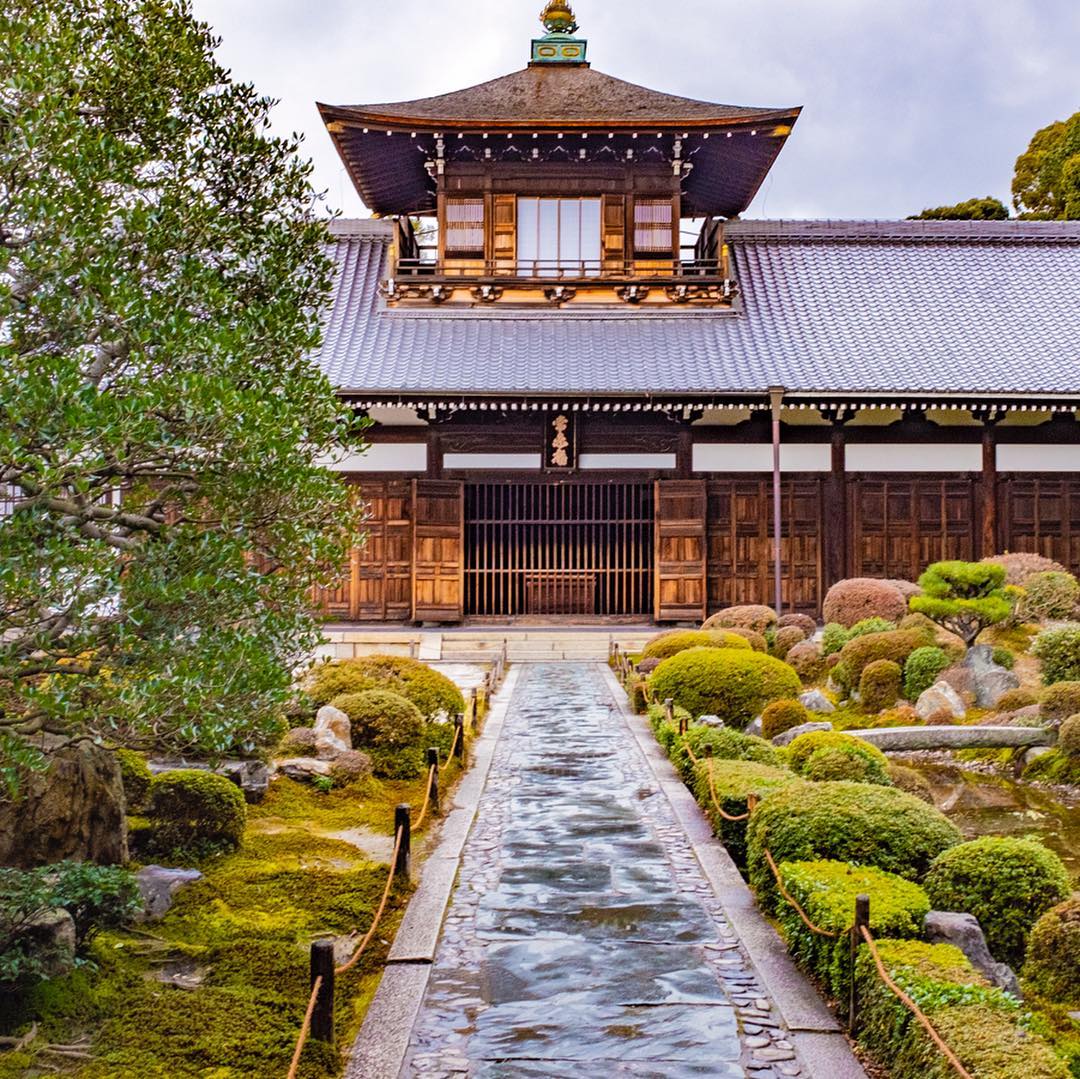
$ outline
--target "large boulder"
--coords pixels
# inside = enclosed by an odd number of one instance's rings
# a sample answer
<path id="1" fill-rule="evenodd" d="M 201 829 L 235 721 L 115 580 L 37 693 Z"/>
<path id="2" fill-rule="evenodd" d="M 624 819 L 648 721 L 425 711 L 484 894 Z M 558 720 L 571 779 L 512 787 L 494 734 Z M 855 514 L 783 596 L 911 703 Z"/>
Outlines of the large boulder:
<path id="1" fill-rule="evenodd" d="M 925 916 L 924 927 L 927 941 L 932 944 L 944 943 L 953 945 L 961 950 L 978 972 L 982 974 L 995 986 L 1019 997 L 1020 989 L 1016 975 L 1007 964 L 996 961 L 991 954 L 979 921 L 970 913 L 931 911 Z"/>
<path id="2" fill-rule="evenodd" d="M 332 761 L 342 754 L 352 751 L 351 721 L 344 711 L 330 705 L 325 705 L 316 712 L 314 746 L 316 759 Z"/>
<path id="3" fill-rule="evenodd" d="M 120 765 L 114 753 L 87 740 L 64 744 L 58 739 L 45 746 L 47 769 L 27 775 L 18 801 L 0 801 L 0 864 L 26 869 L 65 860 L 88 861 L 103 864 L 122 864 L 128 860 L 125 799 Z"/>
<path id="4" fill-rule="evenodd" d="M 961 666 L 971 671 L 976 704 L 981 708 L 994 708 L 1005 693 L 1020 686 L 1018 675 L 993 661 L 993 649 L 987 645 L 976 645 L 969 650 Z"/>
<path id="5" fill-rule="evenodd" d="M 299 781 L 310 781 L 319 777 L 331 777 L 333 766 L 330 761 L 320 760 L 313 758 L 290 758 L 276 761 L 276 771 L 287 778 Z"/>
<path id="6" fill-rule="evenodd" d="M 802 693 L 798 698 L 808 712 L 825 715 L 834 713 L 836 709 L 834 705 L 822 691 L 816 689 Z"/>
<path id="7" fill-rule="evenodd" d="M 76 953 L 76 927 L 72 916 L 66 909 L 55 909 L 41 913 L 22 928 L 21 933 L 27 952 L 43 964 L 43 977 L 54 978 L 67 974 L 74 968 Z"/>
<path id="8" fill-rule="evenodd" d="M 152 920 L 160 918 L 172 907 L 176 894 L 185 886 L 201 879 L 203 874 L 197 870 L 191 869 L 168 868 L 150 864 L 136 873 L 136 882 L 139 889 L 144 909 L 142 920 Z"/>
<path id="9" fill-rule="evenodd" d="M 963 719 L 966 715 L 966 707 L 959 693 L 947 682 L 939 681 L 921 694 L 915 706 L 918 717 L 924 721 L 939 717 L 944 713 L 957 720 Z"/>
<path id="10" fill-rule="evenodd" d="M 772 740 L 772 744 L 779 747 L 786 747 L 800 735 L 822 731 L 833 731 L 831 722 L 812 722 L 797 726 L 776 736 Z"/>

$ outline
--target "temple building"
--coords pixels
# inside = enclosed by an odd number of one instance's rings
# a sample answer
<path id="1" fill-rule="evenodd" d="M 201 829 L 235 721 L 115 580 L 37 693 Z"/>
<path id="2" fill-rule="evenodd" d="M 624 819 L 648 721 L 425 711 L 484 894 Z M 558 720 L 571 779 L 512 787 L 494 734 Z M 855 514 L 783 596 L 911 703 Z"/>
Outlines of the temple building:
<path id="1" fill-rule="evenodd" d="M 525 69 L 471 88 L 411 102 L 319 107 L 350 176 L 374 218 L 333 225 L 338 277 L 319 360 L 341 396 L 374 421 L 367 453 L 337 463 L 368 507 L 368 539 L 323 603 L 336 620 L 447 623 L 527 617 L 689 622 L 730 603 L 763 602 L 815 614 L 830 583 L 853 575 L 914 579 L 930 561 L 1031 549 L 1080 568 L 1080 222 L 742 221 L 799 118 L 799 108 L 720 105 L 649 90 L 595 71 L 566 2 L 549 3 Z"/>

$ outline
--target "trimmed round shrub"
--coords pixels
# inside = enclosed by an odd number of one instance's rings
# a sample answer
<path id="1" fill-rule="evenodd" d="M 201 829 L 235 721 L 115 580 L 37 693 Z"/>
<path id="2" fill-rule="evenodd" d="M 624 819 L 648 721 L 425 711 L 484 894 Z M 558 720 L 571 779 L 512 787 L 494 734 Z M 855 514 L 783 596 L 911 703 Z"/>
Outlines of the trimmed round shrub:
<path id="1" fill-rule="evenodd" d="M 921 595 L 921 589 L 918 584 L 912 581 L 904 579 L 883 579 L 883 582 L 892 586 L 907 600 L 914 596 Z"/>
<path id="2" fill-rule="evenodd" d="M 129 813 L 137 812 L 145 807 L 150 787 L 153 777 L 144 756 L 136 751 L 121 748 L 114 751 L 120 770 L 126 806 Z"/>
<path id="3" fill-rule="evenodd" d="M 796 672 L 805 685 L 810 685 L 822 678 L 826 668 L 821 646 L 815 642 L 807 640 L 797 644 L 788 651 L 785 660 Z"/>
<path id="4" fill-rule="evenodd" d="M 737 634 L 720 630 L 690 630 L 688 631 L 677 631 L 661 634 L 653 638 L 645 645 L 641 655 L 644 660 L 662 660 L 694 647 L 727 648 L 750 650 L 750 644 L 745 638 Z"/>
<path id="5" fill-rule="evenodd" d="M 339 696 L 331 703 L 350 718 L 353 749 L 392 749 L 415 745 L 423 733 L 424 719 L 419 709 L 410 701 L 398 694 L 387 690 L 369 690 L 364 692 Z"/>
<path id="6" fill-rule="evenodd" d="M 790 613 L 780 616 L 777 625 L 778 629 L 794 626 L 802 630 L 805 638 L 809 639 L 815 636 L 818 628 L 816 620 L 808 615 L 798 613 Z"/>
<path id="7" fill-rule="evenodd" d="M 761 714 L 763 739 L 770 740 L 794 728 L 810 722 L 810 714 L 804 705 L 798 700 L 779 700 L 768 704 Z"/>
<path id="8" fill-rule="evenodd" d="M 1032 689 L 1025 687 L 1019 687 L 1007 691 L 999 698 L 994 710 L 999 713 L 1012 712 L 1038 704 L 1041 698 L 1041 694 Z"/>
<path id="9" fill-rule="evenodd" d="M 1027 934 L 1041 915 L 1070 896 L 1071 887 L 1067 870 L 1057 855 L 1035 840 L 1000 837 L 982 837 L 942 853 L 933 863 L 923 883 L 936 910 L 968 912 L 978 918 L 993 956 L 1017 968 L 1023 960 Z"/>
<path id="10" fill-rule="evenodd" d="M 1080 713 L 1080 681 L 1058 682 L 1049 687 L 1043 694 L 1040 700 L 1040 717 L 1049 723 L 1058 724 L 1075 714 Z"/>
<path id="11" fill-rule="evenodd" d="M 1007 585 L 1024 586 L 1028 578 L 1036 573 L 1051 572 L 1068 573 L 1066 567 L 1053 560 L 1040 555 L 1026 552 L 1016 552 L 984 558 L 982 562 L 997 564 L 1005 569 Z"/>
<path id="12" fill-rule="evenodd" d="M 373 764 L 369 754 L 354 750 L 341 754 L 331 762 L 330 775 L 336 787 L 347 786 L 366 778 L 373 773 Z"/>
<path id="13" fill-rule="evenodd" d="M 316 709 L 329 703 L 336 697 L 376 688 L 379 684 L 367 671 L 357 667 L 353 660 L 329 662 L 317 665 L 309 672 L 304 680 L 303 689 Z"/>
<path id="14" fill-rule="evenodd" d="M 878 763 L 884 771 L 888 762 L 884 753 L 874 745 L 852 735 L 836 731 L 816 731 L 798 735 L 787 748 L 789 766 L 798 774 L 802 774 L 811 756 L 821 748 L 842 748 L 865 754 Z"/>
<path id="15" fill-rule="evenodd" d="M 713 794 L 725 814 L 732 817 L 741 817 L 748 812 L 748 802 L 751 795 L 760 801 L 794 785 L 802 786 L 801 782 L 785 769 L 747 761 L 717 760 L 711 764 L 712 785 L 710 789 L 709 776 L 709 762 L 705 761 L 694 769 L 688 785 L 711 822 L 714 832 L 721 840 L 738 867 L 745 869 L 747 822 L 743 820 L 729 821 L 718 812 L 712 798 Z"/>
<path id="16" fill-rule="evenodd" d="M 894 786 L 912 795 L 929 804 L 933 804 L 933 800 L 931 784 L 924 774 L 912 767 L 889 761 L 886 767 L 887 773 Z"/>
<path id="17" fill-rule="evenodd" d="M 773 640 L 772 654 L 781 659 L 785 658 L 792 648 L 806 640 L 806 635 L 800 627 L 794 626 L 779 627 L 775 632 Z"/>
<path id="18" fill-rule="evenodd" d="M 781 661 L 765 654 L 727 649 L 698 648 L 682 652 L 664 661 L 651 677 L 650 685 L 657 699 L 671 699 L 697 717 L 707 714 L 717 715 L 731 726 L 742 729 L 773 700 L 796 697 L 801 690 L 801 682 L 793 669 Z"/>
<path id="19" fill-rule="evenodd" d="M 885 659 L 902 666 L 910 655 L 925 643 L 923 636 L 915 631 L 894 630 L 889 632 L 874 633 L 858 637 L 848 642 L 841 651 L 841 662 L 847 670 L 851 688 L 859 684 L 864 668 L 874 661 Z"/>
<path id="20" fill-rule="evenodd" d="M 886 786 L 893 786 L 885 768 L 878 761 L 858 748 L 846 747 L 824 747 L 817 750 L 810 756 L 803 770 L 803 777 L 812 782 L 826 782 L 845 781 Z"/>
<path id="21" fill-rule="evenodd" d="M 838 582 L 827 592 L 823 605 L 823 613 L 826 623 L 838 623 L 843 626 L 850 627 L 865 619 L 876 617 L 896 623 L 907 613 L 907 602 L 899 590 L 887 581 L 871 578 L 853 578 Z"/>
<path id="22" fill-rule="evenodd" d="M 1080 714 L 1076 714 L 1065 720 L 1060 727 L 1059 734 L 1058 748 L 1061 753 L 1070 758 L 1080 759 Z"/>
<path id="23" fill-rule="evenodd" d="M 994 663 L 1008 670 L 1013 670 L 1016 662 L 1016 655 L 1010 650 L 1003 647 L 993 647 L 991 657 Z"/>
<path id="24" fill-rule="evenodd" d="M 748 864 L 751 883 L 771 913 L 775 908 L 775 880 L 764 857 L 767 850 L 778 864 L 794 861 L 836 860 L 858 866 L 873 866 L 915 882 L 921 879 L 937 857 L 961 841 L 960 832 L 942 813 L 917 798 L 895 788 L 847 782 L 807 783 L 777 792 L 764 801 L 752 815 L 748 830 Z"/>
<path id="25" fill-rule="evenodd" d="M 1063 620 L 1072 616 L 1080 600 L 1080 584 L 1071 573 L 1048 571 L 1031 574 L 1023 583 L 1024 593 L 1020 606 L 1020 612 L 1023 619 L 1029 621 Z"/>
<path id="26" fill-rule="evenodd" d="M 729 632 L 740 636 L 748 642 L 753 651 L 764 653 L 768 653 L 768 643 L 764 635 L 753 631 L 736 627 L 730 627 Z"/>
<path id="27" fill-rule="evenodd" d="M 1068 681 L 1080 681 L 1080 624 L 1073 623 L 1068 625 L 1044 631 L 1037 636 L 1031 648 L 1031 653 L 1042 662 L 1042 681 L 1047 685 Z"/>
<path id="28" fill-rule="evenodd" d="M 904 664 L 903 672 L 904 684 L 904 695 L 911 701 L 917 701 L 919 696 L 938 681 L 938 676 L 951 665 L 951 660 L 944 650 L 935 646 L 925 646 L 916 649 L 910 654 Z"/>
<path id="29" fill-rule="evenodd" d="M 1036 923 L 1028 939 L 1026 959 L 1022 974 L 1025 990 L 1054 1004 L 1068 1008 L 1080 1008 L 1080 896 L 1074 896 L 1043 914 Z"/>
<path id="30" fill-rule="evenodd" d="M 836 623 L 826 625 L 822 637 L 822 645 L 825 656 L 837 653 L 850 641 L 858 637 L 874 633 L 890 632 L 897 628 L 896 624 L 880 618 L 871 618 L 862 620 L 849 628 Z"/>
<path id="31" fill-rule="evenodd" d="M 766 631 L 775 627 L 778 621 L 778 616 L 772 608 L 762 605 L 742 605 L 729 607 L 718 612 L 707 619 L 701 628 L 705 629 L 730 628 L 748 630 L 763 636 Z"/>
<path id="32" fill-rule="evenodd" d="M 241 844 L 246 820 L 246 804 L 241 790 L 226 777 L 202 770 L 172 770 L 157 775 L 151 782 L 148 794 L 147 816 L 150 820 L 152 845 L 159 851 L 182 851 L 200 853 L 210 850 L 235 849 Z"/>
<path id="33" fill-rule="evenodd" d="M 465 702 L 461 691 L 451 679 L 420 661 L 405 657 L 374 655 L 346 662 L 373 679 L 379 687 L 397 693 L 414 703 L 426 720 L 431 720 L 464 712 Z"/>
<path id="34" fill-rule="evenodd" d="M 863 670 L 859 683 L 860 704 L 867 713 L 877 713 L 892 707 L 900 697 L 903 679 L 903 671 L 900 665 L 892 660 L 883 659 L 870 662 Z"/>

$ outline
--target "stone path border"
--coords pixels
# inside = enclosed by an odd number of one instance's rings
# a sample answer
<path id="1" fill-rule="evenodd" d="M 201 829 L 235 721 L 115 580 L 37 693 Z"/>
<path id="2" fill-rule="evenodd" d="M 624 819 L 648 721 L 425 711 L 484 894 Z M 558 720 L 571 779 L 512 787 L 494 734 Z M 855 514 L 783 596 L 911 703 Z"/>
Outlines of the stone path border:
<path id="1" fill-rule="evenodd" d="M 472 744 L 473 765 L 454 792 L 453 808 L 442 821 L 436 846 L 422 864 L 420 883 L 409 904 L 389 954 L 386 969 L 347 1061 L 343 1079 L 397 1079 L 408 1048 L 411 1033 L 424 997 L 444 917 L 452 895 L 464 846 L 470 832 L 521 670 L 513 665 L 493 699 L 480 737 Z"/>
<path id="2" fill-rule="evenodd" d="M 866 1072 L 856 1058 L 837 1021 L 816 990 L 794 964 L 777 932 L 761 913 L 752 894 L 723 845 L 718 841 L 706 816 L 658 744 L 646 717 L 632 713 L 626 706 L 626 696 L 610 668 L 603 667 L 604 678 L 660 787 L 686 834 L 691 847 L 724 912 L 791 1035 L 794 1046 L 813 1079 L 866 1079 Z"/>

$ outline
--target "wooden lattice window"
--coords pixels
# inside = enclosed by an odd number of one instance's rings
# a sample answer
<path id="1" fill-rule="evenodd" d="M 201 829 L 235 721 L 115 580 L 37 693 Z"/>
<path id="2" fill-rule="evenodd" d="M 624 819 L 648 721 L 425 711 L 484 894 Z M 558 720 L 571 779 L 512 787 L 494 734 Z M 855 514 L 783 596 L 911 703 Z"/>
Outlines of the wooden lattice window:
<path id="1" fill-rule="evenodd" d="M 648 254 L 657 254 L 662 253 L 670 255 L 673 249 L 673 202 L 669 199 L 637 199 L 634 204 L 634 248 L 637 253 Z"/>
<path id="2" fill-rule="evenodd" d="M 446 201 L 446 251 L 458 254 L 484 254 L 484 203 L 483 199 L 454 198 Z"/>

